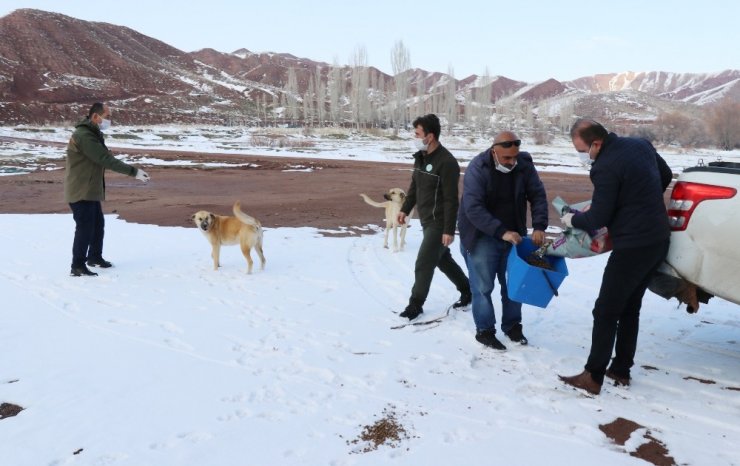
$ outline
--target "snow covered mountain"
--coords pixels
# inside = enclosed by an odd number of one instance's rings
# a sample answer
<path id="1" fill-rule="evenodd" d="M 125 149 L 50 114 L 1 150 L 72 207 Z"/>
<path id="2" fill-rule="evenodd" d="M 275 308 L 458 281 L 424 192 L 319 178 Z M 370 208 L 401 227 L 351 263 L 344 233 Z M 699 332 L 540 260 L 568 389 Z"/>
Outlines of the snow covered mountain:
<path id="1" fill-rule="evenodd" d="M 20 9 L 0 18 L 0 124 L 51 123 L 76 120 L 95 99 L 119 103 L 115 118 L 121 123 L 201 122 L 206 123 L 243 122 L 269 118 L 277 108 L 302 102 L 307 94 L 321 96 L 312 105 L 329 107 L 331 82 L 341 79 L 339 100 L 347 119 L 351 119 L 352 87 L 361 86 L 368 100 L 379 106 L 392 101 L 397 79 L 373 67 L 363 68 L 364 81 L 356 79 L 357 71 L 346 65 L 332 73 L 332 65 L 283 53 L 255 53 L 243 48 L 230 53 L 207 49 L 187 53 L 126 27 L 105 23 L 84 21 L 61 14 L 29 9 Z M 405 76 L 408 87 L 406 103 L 410 108 L 421 100 L 433 100 L 446 94 L 462 112 L 482 95 L 492 103 L 504 98 L 518 98 L 536 107 L 547 100 L 547 110 L 552 111 L 566 102 L 576 108 L 618 101 L 627 118 L 650 122 L 660 110 L 710 105 L 726 98 L 740 102 L 740 70 L 727 70 L 717 73 L 672 73 L 657 71 L 602 74 L 561 82 L 551 78 L 538 83 L 527 83 L 500 76 L 484 77 L 473 75 L 458 80 L 442 72 L 410 69 Z M 295 75 L 295 88 L 290 87 L 290 72 Z"/>

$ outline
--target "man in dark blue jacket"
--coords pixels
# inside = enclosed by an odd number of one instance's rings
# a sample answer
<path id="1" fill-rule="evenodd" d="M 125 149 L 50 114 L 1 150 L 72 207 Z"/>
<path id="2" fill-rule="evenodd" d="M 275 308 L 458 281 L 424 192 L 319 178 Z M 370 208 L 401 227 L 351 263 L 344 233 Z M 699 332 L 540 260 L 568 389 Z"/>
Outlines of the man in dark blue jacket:
<path id="1" fill-rule="evenodd" d="M 521 314 L 521 303 L 509 300 L 506 279 L 507 258 L 512 245 L 520 243 L 527 232 L 527 201 L 531 207 L 533 234 L 532 239 L 535 244 L 542 245 L 545 239 L 544 232 L 548 224 L 548 209 L 546 193 L 529 153 L 518 151 L 521 141 L 513 132 L 505 131 L 496 136 L 492 147 L 481 153 L 472 160 L 464 174 L 464 188 L 458 216 L 458 227 L 461 239 L 460 249 L 467 265 L 472 294 L 472 311 L 477 331 L 476 340 L 487 346 L 502 350 L 507 349 L 496 337 L 496 320 L 491 296 L 497 276 L 501 287 L 502 316 L 501 329 L 512 341 L 527 345 L 527 340 L 522 333 Z"/>
<path id="2" fill-rule="evenodd" d="M 592 163 L 590 177 L 594 188 L 590 210 L 583 212 L 566 214 L 561 220 L 565 225 L 589 231 L 607 227 L 613 243 L 613 249 L 603 274 L 601 288 L 593 310 L 593 324 L 591 350 L 583 373 L 569 377 L 560 377 L 565 383 L 594 394 L 599 394 L 605 376 L 614 380 L 615 385 L 630 385 L 630 369 L 634 363 L 639 325 L 639 314 L 644 293 L 651 276 L 666 256 L 669 244 L 670 231 L 663 195 L 672 178 L 671 170 L 649 141 L 638 138 L 620 137 L 607 131 L 601 124 L 589 119 L 578 119 L 571 129 L 571 137 L 576 150 Z M 613 349 L 616 355 L 608 368 Z"/>

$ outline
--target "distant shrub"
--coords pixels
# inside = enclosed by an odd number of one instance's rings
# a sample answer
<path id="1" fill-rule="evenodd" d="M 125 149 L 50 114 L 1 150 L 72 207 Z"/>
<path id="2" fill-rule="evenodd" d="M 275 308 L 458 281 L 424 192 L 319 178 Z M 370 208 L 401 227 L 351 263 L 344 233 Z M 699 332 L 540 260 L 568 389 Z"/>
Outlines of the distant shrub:
<path id="1" fill-rule="evenodd" d="M 533 135 L 536 145 L 543 145 L 548 144 L 552 141 L 553 137 L 548 131 L 544 130 L 536 130 Z"/>
<path id="2" fill-rule="evenodd" d="M 362 130 L 364 133 L 374 137 L 381 137 L 385 135 L 385 131 L 381 128 L 375 127 L 371 127 L 363 130 Z"/>
<path id="3" fill-rule="evenodd" d="M 332 139 L 345 140 L 349 138 L 348 134 L 340 133 L 330 133 L 323 136 L 323 137 Z"/>
<path id="4" fill-rule="evenodd" d="M 56 132 L 56 130 L 52 128 L 15 128 L 15 131 L 24 132 L 39 132 L 52 133 Z"/>
<path id="5" fill-rule="evenodd" d="M 157 136 L 164 140 L 172 140 L 179 141 L 180 139 L 180 135 L 176 134 L 156 134 L 156 136 Z"/>
<path id="6" fill-rule="evenodd" d="M 314 140 L 300 138 L 296 139 L 284 136 L 274 135 L 261 135 L 255 134 L 251 136 L 251 144 L 256 147 L 281 148 L 308 148 L 315 147 L 316 144 Z"/>
<path id="7" fill-rule="evenodd" d="M 633 137 L 646 139 L 649 141 L 655 141 L 656 137 L 655 133 L 650 127 L 644 126 L 640 126 L 635 128 L 629 133 L 629 137 Z"/>
<path id="8" fill-rule="evenodd" d="M 113 139 L 129 139 L 139 140 L 143 139 L 138 135 L 125 133 L 123 134 L 113 133 L 115 134 L 110 134 L 109 137 Z"/>

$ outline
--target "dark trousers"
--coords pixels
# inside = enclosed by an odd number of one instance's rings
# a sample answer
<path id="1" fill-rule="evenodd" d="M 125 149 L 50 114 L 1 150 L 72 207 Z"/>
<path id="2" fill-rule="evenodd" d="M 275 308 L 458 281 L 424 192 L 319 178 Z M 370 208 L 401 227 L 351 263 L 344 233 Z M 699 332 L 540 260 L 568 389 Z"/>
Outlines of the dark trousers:
<path id="1" fill-rule="evenodd" d="M 614 250 L 609 257 L 604 273 L 599 294 L 593 312 L 593 325 L 591 349 L 585 369 L 591 373 L 594 380 L 602 383 L 613 349 L 616 353 L 610 369 L 620 377 L 629 377 L 636 350 L 641 304 L 646 289 L 651 277 L 667 254 L 670 241 L 666 240 L 643 247 Z"/>
<path id="2" fill-rule="evenodd" d="M 82 267 L 88 258 L 101 258 L 102 254 L 104 235 L 104 218 L 100 201 L 79 201 L 74 203 L 69 204 L 72 211 L 76 226 L 72 252 L 73 257 L 72 262 L 72 267 Z"/>
<path id="3" fill-rule="evenodd" d="M 461 268 L 452 258 L 449 247 L 442 246 L 442 238 L 443 230 L 441 226 L 430 225 L 423 227 L 423 239 L 417 257 L 415 267 L 415 281 L 412 288 L 410 302 L 421 306 L 425 302 L 429 292 L 435 268 L 439 268 L 441 272 L 445 274 L 461 293 L 470 293 L 470 288 L 468 279 Z"/>

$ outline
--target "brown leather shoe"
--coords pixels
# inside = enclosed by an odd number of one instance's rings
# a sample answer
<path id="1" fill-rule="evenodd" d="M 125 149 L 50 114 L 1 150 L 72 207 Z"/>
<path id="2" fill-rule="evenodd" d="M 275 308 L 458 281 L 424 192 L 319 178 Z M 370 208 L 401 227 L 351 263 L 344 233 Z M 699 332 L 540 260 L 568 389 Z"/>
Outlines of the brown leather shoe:
<path id="1" fill-rule="evenodd" d="M 582 389 L 593 395 L 599 395 L 602 386 L 596 382 L 592 377 L 590 372 L 584 370 L 582 373 L 574 376 L 559 376 L 561 381 L 576 388 Z"/>
<path id="2" fill-rule="evenodd" d="M 604 375 L 610 379 L 614 381 L 614 386 L 630 386 L 630 377 L 623 377 L 616 374 L 609 369 L 608 368 Z"/>

